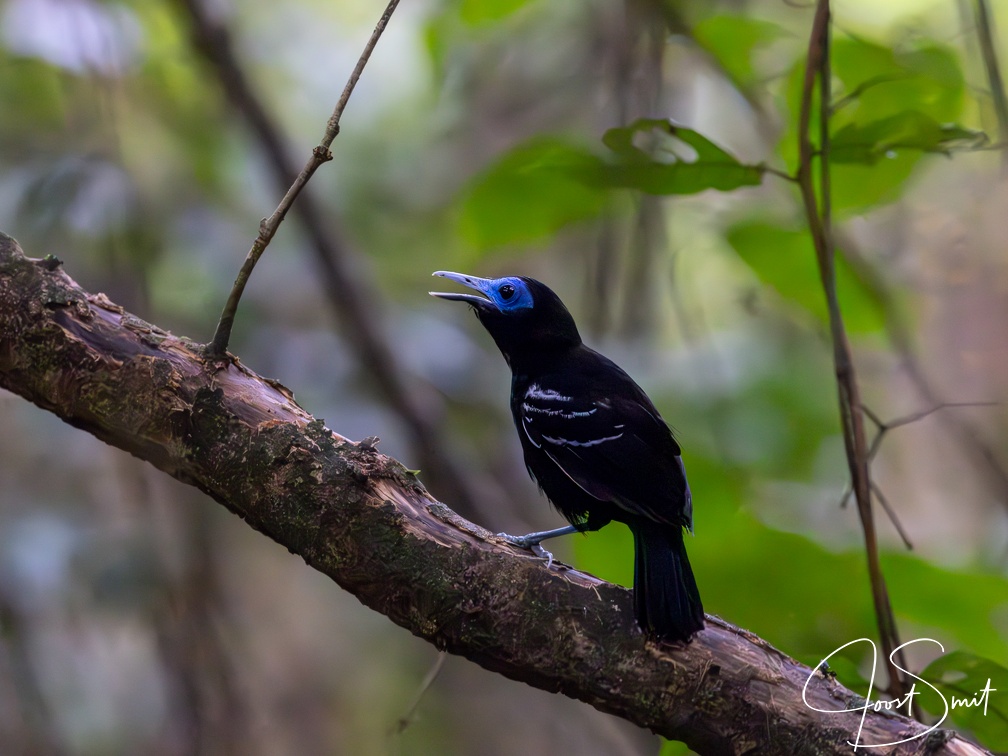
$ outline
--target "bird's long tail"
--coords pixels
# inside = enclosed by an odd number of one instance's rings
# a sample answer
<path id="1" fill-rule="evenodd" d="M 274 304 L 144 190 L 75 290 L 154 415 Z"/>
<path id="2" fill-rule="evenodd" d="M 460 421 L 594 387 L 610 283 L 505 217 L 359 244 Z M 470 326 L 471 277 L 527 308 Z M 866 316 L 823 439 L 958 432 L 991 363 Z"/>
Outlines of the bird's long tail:
<path id="1" fill-rule="evenodd" d="M 673 640 L 687 640 L 704 626 L 704 613 L 699 593 L 686 552 L 681 528 L 646 521 L 631 525 L 635 543 L 634 597 L 636 618 L 642 629 L 658 637 Z"/>

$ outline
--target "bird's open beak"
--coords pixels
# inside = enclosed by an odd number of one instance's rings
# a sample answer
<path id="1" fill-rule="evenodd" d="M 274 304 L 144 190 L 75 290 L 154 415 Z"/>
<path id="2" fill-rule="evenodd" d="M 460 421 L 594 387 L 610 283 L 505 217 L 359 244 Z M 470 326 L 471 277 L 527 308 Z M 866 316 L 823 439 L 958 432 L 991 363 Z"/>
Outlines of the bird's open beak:
<path id="1" fill-rule="evenodd" d="M 492 283 L 492 280 L 448 271 L 436 271 L 433 275 L 451 280 L 482 293 L 486 293 Z M 494 305 L 487 297 L 464 293 L 439 292 L 431 291 L 429 295 L 447 300 L 462 301 L 476 307 L 483 308 Z"/>

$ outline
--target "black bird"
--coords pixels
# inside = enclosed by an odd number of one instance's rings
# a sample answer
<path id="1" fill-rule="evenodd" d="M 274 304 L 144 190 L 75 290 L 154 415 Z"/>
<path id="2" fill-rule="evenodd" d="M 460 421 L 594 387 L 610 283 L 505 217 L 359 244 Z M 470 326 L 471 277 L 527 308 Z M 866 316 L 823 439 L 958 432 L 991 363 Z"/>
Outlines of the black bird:
<path id="1" fill-rule="evenodd" d="M 433 275 L 451 279 L 483 294 L 430 292 L 434 296 L 468 303 L 493 338 L 512 371 L 510 406 L 530 475 L 571 526 L 506 539 L 522 548 L 536 548 L 544 539 L 575 532 L 595 531 L 612 521 L 625 523 L 633 533 L 635 546 L 634 597 L 636 619 L 643 630 L 661 638 L 686 641 L 705 625 L 699 592 L 684 548 L 683 527 L 692 531 L 692 502 L 678 443 L 650 399 L 625 371 L 607 358 L 583 344 L 573 318 L 558 296 L 543 283 L 525 276 L 488 279 L 440 270 Z"/>

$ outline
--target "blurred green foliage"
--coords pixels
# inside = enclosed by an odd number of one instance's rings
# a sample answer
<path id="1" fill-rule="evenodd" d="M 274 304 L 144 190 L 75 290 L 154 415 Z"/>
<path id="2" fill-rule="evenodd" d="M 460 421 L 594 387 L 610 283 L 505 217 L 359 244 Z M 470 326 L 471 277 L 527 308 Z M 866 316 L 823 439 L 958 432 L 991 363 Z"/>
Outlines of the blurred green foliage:
<path id="1" fill-rule="evenodd" d="M 590 152 L 554 139 L 536 139 L 512 149 L 474 180 L 462 199 L 459 231 L 462 237 L 481 250 L 505 245 L 539 241 L 571 222 L 597 216 L 606 205 L 605 193 L 588 184 L 583 178 L 597 171 L 597 164 Z"/>
<path id="2" fill-rule="evenodd" d="M 937 687 L 942 696 L 922 697 L 922 704 L 930 714 L 940 717 L 944 710 L 942 703 L 948 706 L 951 719 L 966 728 L 982 734 L 986 741 L 996 748 L 1001 744 L 1008 743 L 1008 708 L 1004 697 L 994 694 L 999 691 L 995 686 L 1008 679 L 1008 670 L 1005 666 L 967 652 L 956 651 L 940 657 L 926 667 L 920 674 L 923 679 Z"/>
<path id="3" fill-rule="evenodd" d="M 596 217 L 611 204 L 606 199 L 608 189 L 633 189 L 660 195 L 694 194 L 709 189 L 725 191 L 759 184 L 765 171 L 759 166 L 744 165 L 698 132 L 661 119 L 639 119 L 628 125 L 606 131 L 601 141 L 611 152 L 597 156 L 588 150 L 556 139 L 535 138 L 508 151 L 472 181 L 461 201 L 459 234 L 479 250 L 534 241 L 555 233 L 571 222 Z M 640 138 L 656 142 L 647 150 L 637 144 Z"/>
<path id="4" fill-rule="evenodd" d="M 763 283 L 771 287 L 782 297 L 815 316 L 824 326 L 829 322 L 825 298 L 822 292 L 817 264 L 809 249 L 810 242 L 807 231 L 771 225 L 763 221 L 747 221 L 727 229 L 726 239 L 737 254 L 753 270 Z M 860 279 L 841 254 L 836 260 L 837 290 L 843 302 L 845 327 L 851 334 L 879 332 L 884 325 L 884 309 L 875 292 Z"/>
<path id="5" fill-rule="evenodd" d="M 500 21 L 525 6 L 529 4 L 529 0 L 460 0 L 458 13 L 461 19 L 469 24 L 475 25 Z"/>
<path id="6" fill-rule="evenodd" d="M 691 33 L 698 45 L 715 58 L 725 74 L 739 90 L 744 91 L 758 85 L 760 74 L 752 59 L 756 52 L 789 33 L 783 27 L 771 21 L 744 16 L 724 14 L 705 17 L 693 25 Z"/>

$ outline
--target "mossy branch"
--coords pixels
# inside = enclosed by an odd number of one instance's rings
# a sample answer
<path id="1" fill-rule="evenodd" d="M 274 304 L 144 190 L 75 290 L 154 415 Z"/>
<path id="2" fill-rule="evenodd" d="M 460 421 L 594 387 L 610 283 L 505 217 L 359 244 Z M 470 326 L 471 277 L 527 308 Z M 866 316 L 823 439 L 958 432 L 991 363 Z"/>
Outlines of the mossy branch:
<path id="1" fill-rule="evenodd" d="M 705 753 L 850 754 L 862 712 L 833 713 L 864 702 L 829 676 L 803 666 L 755 636 L 714 617 L 688 646 L 653 643 L 642 635 L 634 622 L 630 592 L 556 563 L 552 567 L 504 543 L 433 499 L 410 472 L 367 442 L 354 443 L 334 433 L 299 407 L 286 387 L 260 377 L 236 361 L 207 359 L 198 345 L 136 318 L 101 295 L 84 292 L 53 259 L 28 260 L 13 239 L 0 233 L 0 385 L 103 440 L 200 489 L 396 623 L 440 648 L 530 685 L 576 698 Z M 933 730 L 896 714 L 868 712 L 859 736 L 863 745 L 914 738 L 883 753 L 984 753 L 949 731 Z"/>

